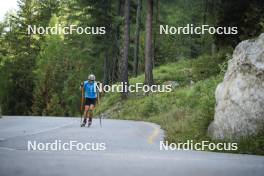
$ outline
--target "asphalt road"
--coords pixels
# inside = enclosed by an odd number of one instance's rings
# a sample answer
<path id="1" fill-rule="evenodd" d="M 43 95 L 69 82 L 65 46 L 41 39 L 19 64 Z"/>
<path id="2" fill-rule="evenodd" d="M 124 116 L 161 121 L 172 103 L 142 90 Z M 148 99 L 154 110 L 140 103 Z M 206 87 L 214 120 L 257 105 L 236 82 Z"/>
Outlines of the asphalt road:
<path id="1" fill-rule="evenodd" d="M 80 119 L 76 118 L 31 117 L 5 117 L 0 120 L 0 176 L 42 176 L 46 175 L 63 176 L 120 176 L 146 176 L 150 175 L 157 176 L 214 176 L 224 176 L 231 175 L 244 176 L 264 175 L 264 156 L 258 156 L 192 151 L 159 151 L 159 142 L 163 140 L 163 132 L 159 126 L 150 123 L 118 120 L 109 120 L 103 119 L 103 125 L 101 129 L 98 119 L 95 119 L 92 127 L 79 128 Z M 89 144 L 88 149 L 93 143 L 95 151 L 87 150 L 78 151 L 76 147 L 69 151 L 61 150 L 44 150 L 28 151 L 28 141 L 44 144 L 58 142 L 62 144 L 68 143 L 72 141 L 83 144 Z M 97 147 L 103 143 L 105 150 L 102 150 L 102 146 Z"/>

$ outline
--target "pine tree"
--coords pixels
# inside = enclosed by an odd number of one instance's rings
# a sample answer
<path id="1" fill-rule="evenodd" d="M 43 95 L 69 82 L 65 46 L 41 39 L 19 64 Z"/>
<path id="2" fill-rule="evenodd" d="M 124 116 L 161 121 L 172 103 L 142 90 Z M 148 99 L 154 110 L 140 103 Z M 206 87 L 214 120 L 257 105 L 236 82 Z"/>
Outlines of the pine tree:
<path id="1" fill-rule="evenodd" d="M 139 57 L 138 59 L 139 51 L 139 41 L 140 33 L 141 17 L 142 0 L 138 0 L 137 3 L 137 10 L 136 23 L 135 40 L 134 55 L 133 72 L 136 77 L 138 74 L 138 63 Z"/>
<path id="2" fill-rule="evenodd" d="M 153 45 L 152 26 L 153 18 L 153 0 L 148 0 L 147 3 L 147 10 L 146 27 L 146 36 L 145 53 L 145 84 L 150 85 L 154 84 L 153 75 L 152 71 L 153 67 L 152 57 L 153 57 L 152 53 Z"/>
<path id="3" fill-rule="evenodd" d="M 128 57 L 129 51 L 130 33 L 130 0 L 125 0 L 124 11 L 124 28 L 123 41 L 124 39 L 123 48 L 120 69 L 121 70 L 121 74 L 120 78 L 121 81 L 124 85 L 123 87 L 122 98 L 127 98 L 128 93 L 125 88 L 125 83 L 126 84 L 130 84 L 128 82 Z"/>

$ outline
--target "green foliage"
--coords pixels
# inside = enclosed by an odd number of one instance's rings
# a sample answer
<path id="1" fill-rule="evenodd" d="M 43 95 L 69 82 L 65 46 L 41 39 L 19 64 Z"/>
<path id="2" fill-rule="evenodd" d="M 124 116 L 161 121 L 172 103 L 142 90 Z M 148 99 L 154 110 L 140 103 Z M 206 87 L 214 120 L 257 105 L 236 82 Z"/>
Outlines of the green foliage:
<path id="1" fill-rule="evenodd" d="M 64 114 L 64 111 L 61 105 L 61 102 L 57 94 L 53 94 L 50 101 L 47 105 L 47 109 L 44 111 L 43 115 L 56 116 L 60 116 Z"/>
<path id="2" fill-rule="evenodd" d="M 121 100 L 121 94 L 117 93 L 109 93 L 111 94 L 106 94 L 104 95 L 102 100 L 100 100 L 100 102 L 99 106 L 95 109 L 95 113 L 98 114 L 105 112 L 109 110 L 109 106 L 110 107 L 116 106 L 114 105 Z M 112 108 L 111 110 L 113 110 Z"/>
<path id="3" fill-rule="evenodd" d="M 154 122 L 160 124 L 166 132 L 166 137 L 170 142 L 183 141 L 190 138 L 196 140 L 207 139 L 206 134 L 208 125 L 213 117 L 215 100 L 214 95 L 215 88 L 222 78 L 218 76 L 212 76 L 201 81 L 199 81 L 192 85 L 187 85 L 175 89 L 169 93 L 159 93 L 146 96 L 132 97 L 126 101 L 119 103 L 119 99 L 115 96 L 115 103 L 108 104 L 107 111 L 109 113 L 115 118 L 142 120 Z M 166 68 L 170 69 L 169 64 L 165 67 L 163 66 L 154 71 L 155 77 L 162 76 L 156 73 L 163 73 L 158 71 L 163 70 Z M 109 101 L 108 98 L 114 99 L 114 96 L 106 95 L 102 100 L 102 102 Z M 179 68 L 186 63 L 184 62 L 179 62 L 177 68 Z M 174 80 L 178 78 L 176 74 Z M 188 79 L 189 75 L 184 78 Z M 108 109 L 113 109 L 113 111 Z"/>
<path id="4" fill-rule="evenodd" d="M 223 74 L 226 70 L 226 64 L 228 57 L 224 53 L 219 53 L 212 57 L 205 55 L 196 60 L 183 60 L 176 63 L 167 64 L 159 67 L 154 70 L 154 77 L 158 79 L 160 83 L 170 80 L 178 80 L 181 84 L 171 92 L 167 93 L 157 93 L 146 96 L 141 95 L 137 96 L 130 95 L 130 97 L 127 101 L 120 100 L 120 97 L 115 94 L 106 94 L 102 99 L 102 106 L 97 109 L 97 113 L 105 112 L 109 114 L 111 118 L 134 120 L 141 120 L 153 122 L 161 125 L 161 128 L 165 130 L 166 138 L 169 142 L 185 142 L 190 139 L 196 142 L 200 142 L 203 140 L 207 140 L 213 142 L 224 142 L 211 140 L 207 133 L 208 125 L 213 121 L 215 102 L 215 91 L 216 87 L 222 80 Z M 238 149 L 237 153 L 263 154 L 263 134 L 261 133 L 256 136 L 238 141 Z M 130 79 L 130 83 L 143 81 L 143 76 L 139 75 L 138 77 Z M 197 80 L 192 84 L 188 83 L 192 78 Z M 204 74 L 197 74 L 202 71 Z"/>
<path id="5" fill-rule="evenodd" d="M 3 111 L 5 114 L 14 115 L 18 114 L 23 115 L 27 115 L 31 113 L 31 111 L 33 96 L 34 82 L 35 76 L 33 72 L 35 68 L 36 60 L 40 49 L 41 41 L 41 36 L 30 34 L 27 33 L 27 25 L 37 25 L 41 24 L 45 26 L 49 20 L 50 16 L 53 11 L 51 9 L 49 13 L 43 12 L 44 8 L 42 4 L 46 2 L 37 3 L 36 1 L 26 0 L 18 0 L 19 10 L 17 11 L 17 15 L 9 15 L 7 19 L 3 23 L 4 28 L 1 28 L 1 52 L 0 56 L 1 60 L 0 73 L 1 82 L 0 91 L 1 92 L 0 103 L 3 107 Z M 45 16 L 41 16 L 41 21 L 39 14 L 43 14 Z"/>
<path id="6" fill-rule="evenodd" d="M 216 42 L 219 47 L 223 47 L 230 46 L 234 47 L 241 41 L 250 38 L 257 37 L 260 33 L 264 31 L 261 25 L 263 21 L 264 15 L 264 1 L 256 0 L 246 0 L 238 1 L 222 0 L 217 3 L 217 10 L 216 8 L 217 16 L 217 26 L 229 26 L 238 27 L 238 34 L 234 35 L 230 35 L 227 37 L 224 35 L 215 35 Z"/>
<path id="7" fill-rule="evenodd" d="M 238 143 L 238 149 L 237 153 L 254 154 L 264 155 L 264 135 L 263 131 L 258 134 L 258 135 L 245 138 L 242 138 Z"/>
<path id="8" fill-rule="evenodd" d="M 115 113 L 121 113 L 117 116 L 124 117 L 129 117 L 129 116 L 137 118 L 143 116 L 149 118 L 149 117 L 174 108 L 169 108 L 166 106 L 171 106 L 180 101 L 184 105 L 189 106 L 193 104 L 191 103 L 196 103 L 200 106 L 205 109 L 207 105 L 195 100 L 191 101 L 189 99 L 191 95 L 203 96 L 204 100 L 207 102 L 213 99 L 213 97 L 208 98 L 209 94 L 207 94 L 209 90 L 203 91 L 206 93 L 203 93 L 201 84 L 201 80 L 205 80 L 207 84 L 210 89 L 211 95 L 213 95 L 214 89 L 215 84 L 217 84 L 218 76 L 220 72 L 219 64 L 226 58 L 221 54 L 219 53 L 214 56 L 202 56 L 195 60 L 182 60 L 176 63 L 166 64 L 154 69 L 154 75 L 156 83 L 161 84 L 166 81 L 174 81 L 179 82 L 180 89 L 175 89 L 172 93 L 168 93 L 152 94 L 149 96 L 145 96 L 142 94 L 137 94 L 133 95 L 132 92 L 129 100 L 122 102 L 119 110 L 115 110 Z M 120 100 L 118 94 L 109 93 L 105 95 L 102 99 L 102 106 L 104 110 L 108 109 Z M 138 77 L 130 79 L 130 83 L 134 84 L 138 82 L 143 82 L 143 75 L 139 75 Z M 179 98 L 175 98 L 174 93 L 182 97 Z M 211 77 L 215 78 L 210 81 L 206 81 Z M 210 65 L 210 70 L 205 66 Z M 195 88 L 188 88 L 193 87 L 193 83 L 195 83 Z M 196 74 L 201 71 L 204 74 Z M 126 106 L 127 105 L 124 109 L 123 107 L 125 102 Z M 182 90 L 189 89 L 185 91 L 179 91 Z M 184 96 L 181 94 L 185 92 Z M 184 98 L 183 97 L 188 97 L 188 99 Z M 207 85 L 202 85 L 205 87 Z M 139 106 L 135 108 L 138 104 Z"/>
<path id="9" fill-rule="evenodd" d="M 149 117 L 156 114 L 159 110 L 158 107 L 159 109 L 159 105 L 158 103 L 153 96 L 149 96 L 151 97 L 145 102 L 143 103 L 141 108 L 139 114 L 143 115 L 141 116 Z"/>
<path id="10" fill-rule="evenodd" d="M 222 68 L 221 68 L 218 66 L 223 63 L 227 60 L 227 56 L 226 58 L 225 53 L 220 52 L 212 56 L 210 55 L 203 55 L 201 56 L 197 59 L 192 62 L 193 66 L 193 77 L 194 81 L 202 80 L 203 79 L 207 78 L 210 76 L 218 75 L 220 72 Z"/>
<path id="11" fill-rule="evenodd" d="M 160 84 L 166 81 L 176 81 L 182 86 L 188 85 L 189 84 L 193 81 L 194 82 L 205 79 L 211 76 L 215 76 L 219 74 L 221 72 L 221 68 L 218 66 L 224 63 L 228 58 L 225 53 L 226 52 L 220 52 L 214 55 L 202 55 L 196 59 L 190 60 L 186 60 L 184 59 L 174 63 L 164 64 L 161 66 L 156 68 L 153 72 L 155 80 L 156 83 Z M 144 79 L 144 75 L 139 75 L 138 77 L 130 79 L 130 83 L 133 84 L 139 82 L 143 83 Z"/>
<path id="12" fill-rule="evenodd" d="M 68 46 L 65 46 L 62 36 L 58 35 L 46 35 L 45 40 L 45 45 L 42 46 L 41 51 L 38 57 L 37 68 L 34 73 L 35 73 L 36 78 L 34 94 L 34 99 L 32 109 L 34 115 L 52 115 L 63 116 L 76 115 L 78 111 L 79 99 L 79 91 L 78 91 L 81 80 L 79 75 L 81 69 L 79 64 L 80 60 L 78 58 L 78 53 L 65 52 L 71 50 Z M 55 15 L 51 20 L 50 25 L 55 24 L 58 19 Z M 56 114 L 55 110 L 59 110 Z M 78 60 L 79 62 L 73 62 Z M 51 106 L 55 106 L 54 108 Z"/>
<path id="13" fill-rule="evenodd" d="M 0 26 L 0 76 L 1 80 L 0 89 L 0 103 L 5 114 L 34 114 L 39 115 L 43 114 L 54 93 L 58 96 L 61 101 L 64 110 L 63 115 L 74 115 L 79 111 L 75 109 L 79 101 L 78 84 L 85 79 L 89 73 L 94 73 L 100 81 L 106 84 L 114 84 L 118 79 L 122 40 L 121 34 L 124 30 L 122 6 L 124 2 L 107 0 L 103 1 L 83 0 L 79 1 L 19 0 L 19 8 L 16 14 L 9 15 Z M 198 26 L 205 23 L 211 25 L 228 24 L 242 26 L 241 30 L 243 33 L 238 35 L 239 40 L 257 35 L 264 27 L 260 29 L 263 19 L 261 2 L 244 0 L 241 7 L 235 2 L 223 1 L 223 4 L 219 4 L 214 1 L 179 0 L 154 3 L 153 25 L 154 59 L 155 66 L 163 65 L 154 71 L 154 78 L 156 83 L 162 83 L 162 81 L 176 81 L 182 86 L 205 79 L 210 75 L 212 76 L 225 71 L 226 63 L 220 68 L 215 66 L 226 60 L 224 56 L 210 56 L 211 51 L 215 38 L 211 35 L 159 35 L 159 24 L 167 24 L 171 26 L 183 26 L 187 24 Z M 64 25 L 75 24 L 82 27 L 93 26 L 106 26 L 106 35 L 63 35 L 59 36 L 35 35 L 27 33 L 27 25 L 45 26 L 54 26 L 55 22 Z M 144 46 L 146 34 L 143 23 L 146 16 L 146 2 L 142 2 L 142 18 L 139 52 L 139 73 L 144 71 Z M 131 0 L 131 37 L 130 46 L 134 46 L 135 40 L 134 34 L 135 30 L 136 3 Z M 144 75 L 131 79 L 132 83 L 136 81 L 143 82 Z M 129 72 L 132 72 L 132 51 L 129 57 Z M 238 9 L 245 6 L 249 8 L 242 9 L 243 15 L 236 13 Z M 185 58 L 195 58 L 201 56 L 192 62 Z M 180 64 L 166 64 L 181 60 Z M 152 106 L 151 101 L 144 111 Z M 235 17 L 229 20 L 229 16 Z M 130 47 L 130 52 L 134 48 Z"/>

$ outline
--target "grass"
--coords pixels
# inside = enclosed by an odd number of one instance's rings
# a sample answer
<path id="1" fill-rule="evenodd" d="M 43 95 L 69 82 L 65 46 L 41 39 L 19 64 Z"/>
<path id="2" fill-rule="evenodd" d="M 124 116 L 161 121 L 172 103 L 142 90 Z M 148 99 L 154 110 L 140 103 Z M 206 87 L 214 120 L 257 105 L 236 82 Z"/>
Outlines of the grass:
<path id="1" fill-rule="evenodd" d="M 170 142 L 181 141 L 185 141 L 188 139 L 207 139 L 206 134 L 208 124 L 212 121 L 214 110 L 214 91 L 217 84 L 221 81 L 221 77 L 215 76 L 202 81 L 200 81 L 191 86 L 180 87 L 168 93 L 160 93 L 142 97 L 132 97 L 127 100 L 121 100 L 119 94 L 112 94 L 105 97 L 101 105 L 102 111 L 105 111 L 107 108 L 112 107 L 107 111 L 111 113 L 111 117 L 119 119 L 140 120 L 153 122 L 159 124 L 166 132 L 166 139 Z"/>
<path id="2" fill-rule="evenodd" d="M 179 83 L 179 87 L 174 88 L 172 92 L 164 93 L 153 93 L 147 96 L 142 93 L 137 94 L 133 93 L 130 94 L 128 100 L 122 100 L 119 93 L 107 93 L 102 99 L 99 109 L 97 109 L 97 113 L 105 112 L 110 115 L 111 118 L 133 120 L 140 120 L 152 122 L 159 124 L 165 131 L 165 140 L 172 142 L 185 142 L 188 140 L 192 140 L 195 142 L 200 142 L 204 140 L 215 142 L 224 142 L 222 141 L 212 141 L 207 134 L 207 129 L 214 116 L 215 99 L 214 95 L 216 87 L 222 80 L 223 76 L 223 68 L 226 69 L 226 58 L 222 55 L 217 55 L 214 57 L 204 56 L 194 60 L 183 60 L 176 63 L 172 63 L 160 66 L 154 70 L 155 83 L 161 84 L 166 81 L 176 81 Z M 264 140 L 263 135 L 258 136 L 238 141 L 238 153 L 264 154 Z M 142 75 L 130 79 L 130 84 L 134 84 L 137 82 L 143 82 L 144 77 Z"/>

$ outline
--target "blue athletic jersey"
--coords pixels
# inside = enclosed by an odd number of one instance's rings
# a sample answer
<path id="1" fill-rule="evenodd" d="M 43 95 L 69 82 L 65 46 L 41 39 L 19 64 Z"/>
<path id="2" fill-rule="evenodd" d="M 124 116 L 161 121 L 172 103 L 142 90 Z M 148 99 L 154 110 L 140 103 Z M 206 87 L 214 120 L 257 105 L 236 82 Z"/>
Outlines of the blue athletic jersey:
<path id="1" fill-rule="evenodd" d="M 96 83 L 94 82 L 90 83 L 89 81 L 84 81 L 84 86 L 85 98 L 97 98 Z"/>

